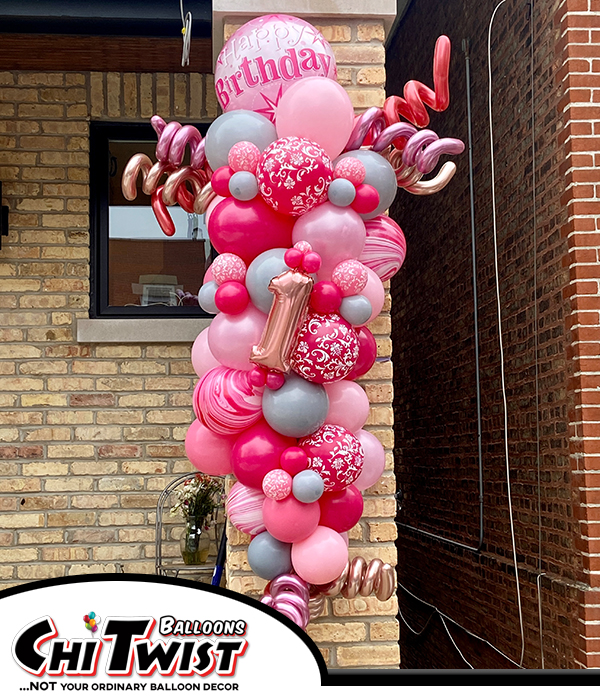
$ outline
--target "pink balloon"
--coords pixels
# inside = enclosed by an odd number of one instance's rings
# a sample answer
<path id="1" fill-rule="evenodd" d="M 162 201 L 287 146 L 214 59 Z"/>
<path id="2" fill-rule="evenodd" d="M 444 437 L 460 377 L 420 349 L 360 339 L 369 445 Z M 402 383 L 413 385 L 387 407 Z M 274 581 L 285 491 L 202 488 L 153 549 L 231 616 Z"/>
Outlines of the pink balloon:
<path id="1" fill-rule="evenodd" d="M 364 491 L 374 485 L 380 479 L 385 467 L 385 454 L 383 446 L 377 438 L 366 430 L 359 430 L 356 435 L 360 442 L 364 452 L 365 457 L 362 472 L 356 480 L 353 485 L 361 491 Z"/>
<path id="2" fill-rule="evenodd" d="M 232 487 L 228 495 L 226 502 L 226 509 L 227 515 L 230 521 L 239 531 L 252 535 L 256 535 L 266 530 L 262 515 L 262 507 L 265 500 L 265 496 L 262 491 L 245 486 L 237 481 Z"/>
<path id="3" fill-rule="evenodd" d="M 323 585 L 336 579 L 343 571 L 348 561 L 348 547 L 342 536 L 333 529 L 319 525 L 311 535 L 302 541 L 293 544 L 291 550 L 292 563 L 295 571 L 305 581 L 314 585 Z"/>
<path id="4" fill-rule="evenodd" d="M 249 357 L 253 347 L 260 341 L 267 316 L 250 304 L 243 312 L 233 315 L 219 313 L 212 321 L 209 327 L 208 340 L 210 349 L 213 355 L 221 364 L 234 369 L 250 371 L 255 366 L 249 362 Z"/>
<path id="5" fill-rule="evenodd" d="M 278 137 L 297 136 L 318 143 L 328 154 L 331 159 L 336 158 L 344 149 L 353 129 L 354 123 L 354 111 L 349 96 L 343 87 L 333 80 L 321 77 L 308 77 L 293 84 L 281 99 L 278 106 L 275 121 Z"/>
<path id="6" fill-rule="evenodd" d="M 212 263 L 206 270 L 203 279 L 203 284 L 205 284 L 211 281 L 214 281 L 214 278 L 212 268 Z"/>
<path id="7" fill-rule="evenodd" d="M 214 210 L 221 202 L 225 201 L 226 198 L 221 196 L 217 195 L 209 204 L 204 215 L 204 219 L 205 225 L 208 228 L 211 215 Z M 204 283 L 211 280 L 209 279 L 205 279 Z"/>
<path id="8" fill-rule="evenodd" d="M 367 420 L 369 412 L 369 400 L 363 388 L 354 382 L 345 380 L 324 385 L 329 401 L 329 409 L 324 423 L 341 426 L 354 434 L 363 427 Z"/>
<path id="9" fill-rule="evenodd" d="M 271 471 L 279 468 L 281 454 L 288 448 L 296 445 L 296 439 L 284 437 L 275 431 L 263 420 L 242 433 L 238 438 L 232 451 L 231 462 L 235 476 L 240 482 L 249 487 L 262 490 L 262 482 L 266 474 Z"/>
<path id="10" fill-rule="evenodd" d="M 384 215 L 380 215 L 365 221 L 367 239 L 360 259 L 366 266 L 370 268 L 384 281 L 388 280 L 399 270 L 403 263 L 406 255 L 406 242 L 403 232 L 396 222 Z"/>
<path id="11" fill-rule="evenodd" d="M 335 80 L 337 76 L 335 59 L 331 47 L 317 29 L 303 20 L 285 15 L 266 15 L 247 22 L 230 37 L 220 53 L 215 66 L 215 87 L 218 99 L 224 111 L 243 109 L 255 111 L 274 121 L 277 105 L 283 93 L 297 81 L 309 76 L 325 76 Z"/>
<path id="12" fill-rule="evenodd" d="M 368 323 L 375 319 L 379 314 L 384 306 L 385 298 L 385 291 L 382 283 L 380 279 L 373 270 L 368 269 L 368 280 L 366 285 L 360 293 L 370 301 L 373 311 L 367 322 Z"/>
<path id="13" fill-rule="evenodd" d="M 256 387 L 250 382 L 249 373 L 242 370 L 236 370 L 221 366 L 217 366 L 202 377 L 196 386 L 193 396 L 193 407 L 196 415 L 210 430 L 221 435 L 235 435 L 242 432 L 260 420 L 262 416 L 262 396 L 264 391 L 264 387 Z"/>
<path id="14" fill-rule="evenodd" d="M 212 354 L 208 344 L 208 328 L 205 328 L 197 337 L 191 349 L 191 360 L 194 370 L 200 378 L 210 370 L 220 365 L 220 364 Z"/>
<path id="15" fill-rule="evenodd" d="M 278 540 L 287 543 L 297 542 L 306 539 L 315 531 L 319 523 L 320 509 L 318 502 L 308 503 L 300 503 L 292 494 L 282 500 L 277 501 L 268 497 L 263 504 L 263 518 L 267 531 Z"/>
<path id="16" fill-rule="evenodd" d="M 211 431 L 198 420 L 195 420 L 188 429 L 185 440 L 185 450 L 188 458 L 197 470 L 212 476 L 226 475 L 232 472 L 230 459 L 235 437 L 219 435 Z"/>
<path id="17" fill-rule="evenodd" d="M 212 271 L 212 277 L 218 286 L 228 281 L 233 281 L 243 283 L 245 282 L 247 267 L 243 260 L 238 256 L 231 253 L 225 253 L 216 257 L 210 267 Z"/>
<path id="18" fill-rule="evenodd" d="M 329 280 L 334 269 L 338 263 L 350 258 L 359 259 L 363 249 L 366 237 L 366 231 L 364 223 L 360 216 L 349 207 L 337 207 L 329 202 L 325 202 L 299 217 L 293 228 L 292 238 L 294 243 L 304 240 L 311 244 L 314 250 L 321 256 L 322 264 L 318 274 L 318 280 Z"/>
<path id="19" fill-rule="evenodd" d="M 231 252 L 242 258 L 246 264 L 250 264 L 254 258 L 264 251 L 275 248 L 291 248 L 292 229 L 296 218 L 275 212 L 260 196 L 246 202 L 230 197 L 221 201 L 212 211 L 208 225 L 209 237 L 216 250 L 220 253 Z"/>
<path id="20" fill-rule="evenodd" d="M 338 491 L 344 489 L 355 481 L 362 470 L 364 459 L 364 453 L 360 442 L 356 436 L 342 427 L 335 425 L 325 424 L 319 430 L 300 441 L 299 446 L 303 448 L 309 457 L 309 468 L 318 473 L 323 479 L 325 491 Z"/>
<path id="21" fill-rule="evenodd" d="M 352 371 L 347 375 L 346 380 L 352 380 L 365 375 L 371 369 L 377 357 L 377 346 L 376 341 L 371 331 L 363 326 L 356 329 L 359 343 L 359 354 L 357 362 Z"/>
<path id="22" fill-rule="evenodd" d="M 353 485 L 342 491 L 327 492 L 318 500 L 321 510 L 319 525 L 325 526 L 333 529 L 341 533 L 351 530 L 359 521 L 363 512 L 363 498 L 360 490 Z"/>

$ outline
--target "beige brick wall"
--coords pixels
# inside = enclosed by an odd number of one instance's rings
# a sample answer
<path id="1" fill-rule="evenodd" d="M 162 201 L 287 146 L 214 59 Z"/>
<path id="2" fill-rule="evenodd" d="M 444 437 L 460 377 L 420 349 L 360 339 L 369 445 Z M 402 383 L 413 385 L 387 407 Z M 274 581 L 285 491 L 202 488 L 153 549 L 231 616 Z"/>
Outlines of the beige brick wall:
<path id="1" fill-rule="evenodd" d="M 379 483 L 365 493 L 363 518 L 351 532 L 350 557 L 361 555 L 368 561 L 377 557 L 390 564 L 396 564 L 395 481 L 392 449 L 394 438 L 393 431 L 391 341 L 390 297 L 388 293 L 384 310 L 369 326 L 377 340 L 379 360 L 361 381 L 371 401 L 371 409 L 366 428 L 377 436 L 386 449 L 386 470 Z M 381 602 L 373 596 L 348 601 L 342 597 L 327 600 L 326 613 L 308 626 L 308 632 L 317 643 L 329 668 L 397 668 L 399 664 L 397 601 L 395 596 L 387 602 Z M 384 29 L 382 22 L 328 22 L 313 22 L 332 45 L 338 66 L 338 80 L 346 88 L 357 112 L 372 106 L 382 106 L 385 98 Z M 250 538 L 229 526 L 228 587 L 259 598 L 267 582 L 253 575 L 247 563 L 246 551 Z M 229 37 L 243 22 L 232 20 L 224 25 L 225 38 Z"/>
<path id="2" fill-rule="evenodd" d="M 194 375 L 189 359 L 190 345 L 112 345 L 78 344 L 75 340 L 75 319 L 87 317 L 89 302 L 89 119 L 144 121 L 158 110 L 165 118 L 214 119 L 217 108 L 211 76 L 200 75 L 0 72 L 0 179 L 3 183 L 3 203 L 10 207 L 10 235 L 2 240 L 0 263 L 0 583 L 3 588 L 27 580 L 82 573 L 125 571 L 150 573 L 154 571 L 154 511 L 159 493 L 175 474 L 191 470 L 183 449 L 184 434 L 192 418 L 191 401 Z M 167 552 L 177 557 L 179 529 L 173 528 Z"/>

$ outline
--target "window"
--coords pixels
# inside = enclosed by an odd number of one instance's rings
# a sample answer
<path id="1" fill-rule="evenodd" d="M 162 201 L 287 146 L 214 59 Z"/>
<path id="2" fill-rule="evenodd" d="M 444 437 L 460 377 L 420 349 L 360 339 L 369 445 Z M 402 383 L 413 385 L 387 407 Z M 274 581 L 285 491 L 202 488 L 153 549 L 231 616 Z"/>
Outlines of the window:
<path id="1" fill-rule="evenodd" d="M 90 317 L 94 318 L 177 317 L 200 317 L 208 315 L 197 305 L 197 293 L 213 256 L 203 216 L 188 214 L 178 206 L 168 207 L 176 227 L 174 236 L 166 237 L 156 221 L 150 205 L 150 196 L 144 194 L 138 179 L 138 196 L 134 202 L 126 201 L 121 190 L 121 179 L 124 167 L 133 154 L 144 152 L 155 162 L 156 134 L 149 124 L 122 124 L 92 122 L 90 133 L 91 231 L 91 299 Z M 196 125 L 204 135 L 209 124 Z"/>

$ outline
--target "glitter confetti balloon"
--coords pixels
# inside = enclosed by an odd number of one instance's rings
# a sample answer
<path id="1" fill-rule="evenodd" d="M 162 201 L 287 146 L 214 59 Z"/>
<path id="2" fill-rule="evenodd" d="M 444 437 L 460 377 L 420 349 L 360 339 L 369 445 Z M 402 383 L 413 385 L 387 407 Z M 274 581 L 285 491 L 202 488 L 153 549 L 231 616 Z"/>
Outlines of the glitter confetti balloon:
<path id="1" fill-rule="evenodd" d="M 383 282 L 393 277 L 403 264 L 406 254 L 406 242 L 403 232 L 396 222 L 387 216 L 381 215 L 372 219 L 365 221 L 366 233 L 366 241 L 360 258 L 361 262 L 375 272 Z"/>
<path id="2" fill-rule="evenodd" d="M 263 504 L 265 499 L 265 495 L 262 491 L 248 487 L 237 481 L 232 487 L 226 501 L 226 509 L 227 515 L 231 523 L 240 531 L 250 535 L 254 536 L 266 530 L 262 515 Z"/>
<path id="3" fill-rule="evenodd" d="M 249 372 L 219 366 L 211 370 L 202 377 L 195 388 L 193 400 L 193 406 L 197 417 L 212 431 L 221 435 L 230 435 L 240 433 L 258 422 L 262 416 L 262 394 L 265 387 L 254 387 L 250 381 Z"/>
<path id="4" fill-rule="evenodd" d="M 336 314 L 310 314 L 302 325 L 297 336 L 297 343 L 291 358 L 291 366 L 294 371 L 305 379 L 320 384 L 337 381 L 345 378 L 355 366 L 359 355 L 359 345 L 357 336 L 352 326 Z"/>
<path id="5" fill-rule="evenodd" d="M 364 452 L 361 444 L 357 437 L 341 426 L 325 424 L 319 430 L 299 442 L 299 446 L 307 453 L 309 460 L 308 468 L 318 473 L 323 479 L 325 491 L 336 491 L 344 489 L 355 481 L 362 471 L 364 460 Z"/>

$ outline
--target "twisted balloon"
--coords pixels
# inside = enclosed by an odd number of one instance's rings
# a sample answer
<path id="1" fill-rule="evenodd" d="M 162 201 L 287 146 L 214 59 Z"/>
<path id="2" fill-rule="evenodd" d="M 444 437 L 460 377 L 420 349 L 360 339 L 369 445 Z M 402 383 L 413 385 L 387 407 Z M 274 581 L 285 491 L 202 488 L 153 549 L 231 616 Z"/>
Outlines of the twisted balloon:
<path id="1" fill-rule="evenodd" d="M 308 624 L 311 617 L 309 606 L 309 586 L 303 579 L 294 574 L 283 574 L 274 578 L 268 585 L 266 594 L 262 597 L 261 602 L 289 617 L 292 621 L 304 630 Z"/>
<path id="2" fill-rule="evenodd" d="M 337 579 L 327 584 L 319 586 L 313 586 L 312 590 L 315 597 L 319 594 L 324 596 L 333 597 L 341 593 L 344 598 L 351 599 L 360 596 L 370 596 L 373 592 L 380 601 L 388 600 L 393 594 L 395 590 L 395 572 L 392 566 L 377 558 L 372 560 L 368 565 L 364 559 L 359 556 L 349 561 L 344 570 Z M 312 607 L 317 608 L 316 601 Z"/>

